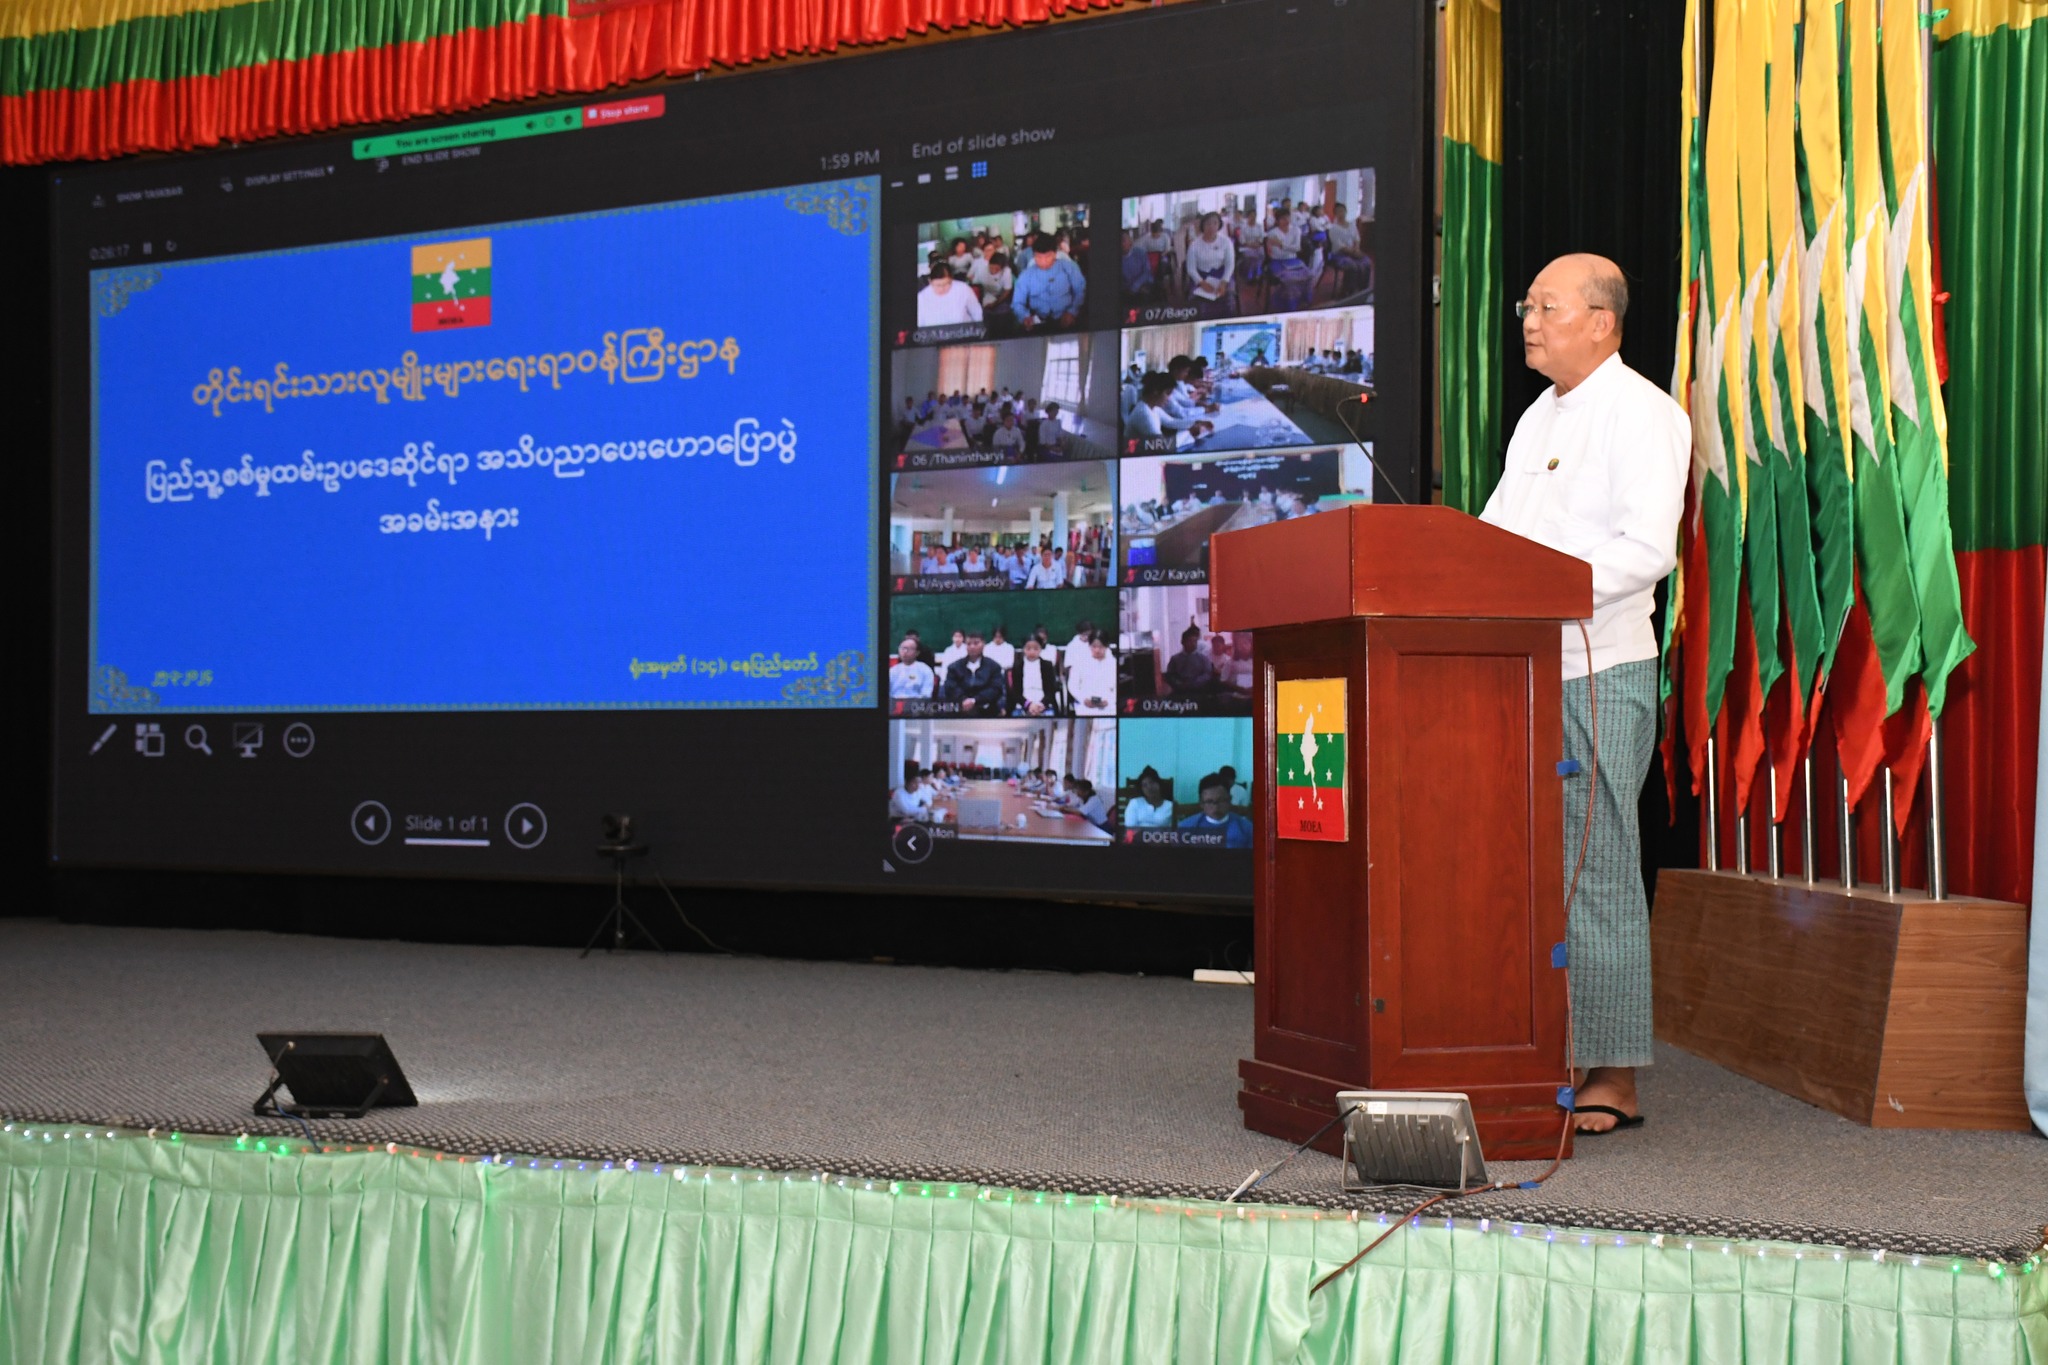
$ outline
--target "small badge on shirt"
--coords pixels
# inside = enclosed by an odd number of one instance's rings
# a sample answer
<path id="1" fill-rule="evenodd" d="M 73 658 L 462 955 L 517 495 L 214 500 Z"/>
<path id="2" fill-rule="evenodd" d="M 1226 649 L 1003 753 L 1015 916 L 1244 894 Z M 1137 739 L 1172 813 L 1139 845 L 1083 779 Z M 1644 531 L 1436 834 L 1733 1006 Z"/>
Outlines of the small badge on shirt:
<path id="1" fill-rule="evenodd" d="M 1546 468 L 1552 471 L 1556 470 L 1559 466 L 1560 462 L 1559 458 L 1553 457 L 1548 462 Z"/>

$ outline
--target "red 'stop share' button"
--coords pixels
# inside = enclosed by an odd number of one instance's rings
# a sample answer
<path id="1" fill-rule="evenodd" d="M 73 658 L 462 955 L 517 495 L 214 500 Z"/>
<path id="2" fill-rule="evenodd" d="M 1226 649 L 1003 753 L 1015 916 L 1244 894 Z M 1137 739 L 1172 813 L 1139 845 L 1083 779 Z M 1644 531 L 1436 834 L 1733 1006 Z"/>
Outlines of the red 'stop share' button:
<path id="1" fill-rule="evenodd" d="M 586 106 L 583 111 L 584 127 L 592 127 L 662 117 L 665 111 L 665 94 L 650 95 L 613 101 Z"/>

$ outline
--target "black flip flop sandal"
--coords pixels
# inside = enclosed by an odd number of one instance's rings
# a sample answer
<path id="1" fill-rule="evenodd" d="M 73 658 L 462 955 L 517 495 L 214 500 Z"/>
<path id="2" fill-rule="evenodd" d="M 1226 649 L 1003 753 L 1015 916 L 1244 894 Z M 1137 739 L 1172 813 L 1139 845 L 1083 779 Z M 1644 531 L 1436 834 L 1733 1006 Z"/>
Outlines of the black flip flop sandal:
<path id="1" fill-rule="evenodd" d="M 1572 1111 L 1575 1115 L 1580 1113 L 1607 1115 L 1617 1120 L 1612 1128 L 1604 1130 L 1577 1130 L 1575 1136 L 1580 1137 L 1590 1137 L 1605 1136 L 1611 1133 L 1642 1126 L 1645 1120 L 1643 1115 L 1628 1115 L 1613 1107 L 1599 1104 L 1576 1105 Z"/>

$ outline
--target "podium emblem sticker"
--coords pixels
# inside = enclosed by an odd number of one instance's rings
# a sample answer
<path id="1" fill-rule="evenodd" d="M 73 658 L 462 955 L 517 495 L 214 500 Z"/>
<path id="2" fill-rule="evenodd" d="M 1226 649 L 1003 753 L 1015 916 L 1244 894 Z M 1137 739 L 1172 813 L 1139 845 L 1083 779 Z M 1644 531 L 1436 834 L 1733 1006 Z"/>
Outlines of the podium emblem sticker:
<path id="1" fill-rule="evenodd" d="M 1275 830 L 1277 838 L 1342 842 L 1348 840 L 1348 787 L 1346 781 L 1346 678 L 1279 681 L 1275 707 L 1274 785 L 1276 793 Z"/>

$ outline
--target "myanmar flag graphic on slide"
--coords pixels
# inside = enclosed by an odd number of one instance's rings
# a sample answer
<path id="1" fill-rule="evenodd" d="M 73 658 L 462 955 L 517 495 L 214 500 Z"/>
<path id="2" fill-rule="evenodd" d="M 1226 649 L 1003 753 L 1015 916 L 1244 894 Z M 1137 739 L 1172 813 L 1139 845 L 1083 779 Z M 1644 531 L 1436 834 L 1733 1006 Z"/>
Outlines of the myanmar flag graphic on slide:
<path id="1" fill-rule="evenodd" d="M 491 322 L 491 245 L 489 237 L 414 246 L 412 250 L 412 331 L 425 332 L 485 326 Z"/>
<path id="2" fill-rule="evenodd" d="M 1275 744 L 1275 833 L 1280 838 L 1333 841 L 1347 841 L 1347 785 L 1345 776 L 1346 682 L 1345 678 L 1279 681 L 1274 716 Z"/>

